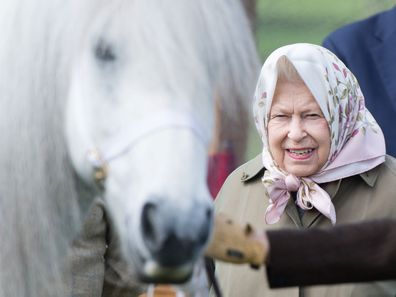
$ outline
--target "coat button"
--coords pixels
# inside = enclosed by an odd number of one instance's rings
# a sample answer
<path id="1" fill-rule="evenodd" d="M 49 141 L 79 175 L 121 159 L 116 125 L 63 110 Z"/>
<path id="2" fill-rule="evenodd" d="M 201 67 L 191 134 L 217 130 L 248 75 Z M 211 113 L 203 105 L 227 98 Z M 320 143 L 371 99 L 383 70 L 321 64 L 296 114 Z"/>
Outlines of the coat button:
<path id="1" fill-rule="evenodd" d="M 244 181 L 249 178 L 249 175 L 245 172 L 243 172 L 241 179 L 241 181 Z"/>

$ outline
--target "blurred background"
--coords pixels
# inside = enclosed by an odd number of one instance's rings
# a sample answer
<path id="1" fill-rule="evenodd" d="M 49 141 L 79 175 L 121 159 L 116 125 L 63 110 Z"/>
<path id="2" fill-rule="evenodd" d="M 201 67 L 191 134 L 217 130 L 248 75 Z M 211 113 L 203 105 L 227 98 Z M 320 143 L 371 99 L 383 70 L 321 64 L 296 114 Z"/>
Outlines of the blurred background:
<path id="1" fill-rule="evenodd" d="M 251 0 L 246 0 L 246 5 L 250 7 L 251 14 L 255 20 L 254 27 L 257 45 L 262 63 L 272 51 L 281 46 L 292 43 L 301 42 L 307 42 L 317 44 L 321 44 L 324 38 L 333 31 L 342 26 L 355 21 L 366 18 L 381 11 L 389 9 L 396 4 L 396 0 L 258 0 L 255 2 Z M 249 140 L 246 155 L 246 160 L 250 159 L 257 155 L 261 150 L 261 142 L 253 125 L 250 130 Z"/>

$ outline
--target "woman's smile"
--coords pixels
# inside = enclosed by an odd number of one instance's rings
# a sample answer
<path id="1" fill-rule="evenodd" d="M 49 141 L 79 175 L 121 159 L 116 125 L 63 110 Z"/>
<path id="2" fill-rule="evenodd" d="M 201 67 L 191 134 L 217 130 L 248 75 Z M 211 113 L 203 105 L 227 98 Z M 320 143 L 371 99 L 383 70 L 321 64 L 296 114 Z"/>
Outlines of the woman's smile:
<path id="1" fill-rule="evenodd" d="M 315 149 L 313 148 L 303 148 L 301 149 L 286 149 L 286 152 L 289 157 L 295 160 L 306 160 L 310 158 L 311 158 L 315 151 Z"/>

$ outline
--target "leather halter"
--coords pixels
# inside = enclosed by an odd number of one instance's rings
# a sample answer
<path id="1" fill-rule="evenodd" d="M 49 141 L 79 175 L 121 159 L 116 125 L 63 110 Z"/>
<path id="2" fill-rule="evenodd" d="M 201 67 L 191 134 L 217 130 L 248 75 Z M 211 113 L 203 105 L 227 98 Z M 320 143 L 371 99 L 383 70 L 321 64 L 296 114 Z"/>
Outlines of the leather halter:
<path id="1" fill-rule="evenodd" d="M 172 110 L 162 110 L 158 112 L 151 113 L 149 118 L 144 118 L 134 124 L 136 128 L 130 130 L 125 129 L 113 138 L 109 139 L 103 145 L 92 145 L 92 147 L 87 150 L 86 159 L 92 168 L 92 178 L 99 187 L 103 188 L 108 172 L 108 163 L 129 152 L 133 146 L 149 135 L 168 129 L 187 129 L 193 132 L 202 142 L 206 146 L 208 145 L 210 133 L 204 129 L 198 120 L 191 114 L 184 112 Z"/>

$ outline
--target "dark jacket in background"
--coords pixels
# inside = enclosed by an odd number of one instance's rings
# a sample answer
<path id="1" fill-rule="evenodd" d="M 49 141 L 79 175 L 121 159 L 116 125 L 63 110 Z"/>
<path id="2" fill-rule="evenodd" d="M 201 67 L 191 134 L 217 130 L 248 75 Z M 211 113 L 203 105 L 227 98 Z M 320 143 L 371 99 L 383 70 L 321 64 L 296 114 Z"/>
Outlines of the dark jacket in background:
<path id="1" fill-rule="evenodd" d="M 337 30 L 331 34 L 324 40 L 323 45 L 337 55 L 355 75 L 358 80 L 366 100 L 366 105 L 381 127 L 385 136 L 387 153 L 396 157 L 396 6 L 393 9 L 383 12 L 361 21 L 350 24 Z"/>

